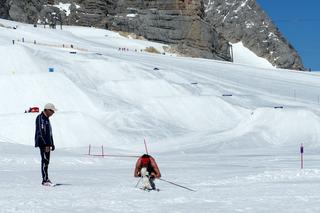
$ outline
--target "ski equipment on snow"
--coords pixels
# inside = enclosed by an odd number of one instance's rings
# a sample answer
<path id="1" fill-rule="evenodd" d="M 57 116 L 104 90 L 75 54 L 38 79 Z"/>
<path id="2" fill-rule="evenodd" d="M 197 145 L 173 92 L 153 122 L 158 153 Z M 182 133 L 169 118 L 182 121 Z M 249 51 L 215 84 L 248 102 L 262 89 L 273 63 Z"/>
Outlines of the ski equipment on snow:
<path id="1" fill-rule="evenodd" d="M 170 181 L 165 180 L 161 178 L 158 179 L 161 180 L 165 182 L 169 183 L 176 186 L 186 189 L 190 191 L 196 192 L 197 191 L 190 188 L 177 184 Z"/>

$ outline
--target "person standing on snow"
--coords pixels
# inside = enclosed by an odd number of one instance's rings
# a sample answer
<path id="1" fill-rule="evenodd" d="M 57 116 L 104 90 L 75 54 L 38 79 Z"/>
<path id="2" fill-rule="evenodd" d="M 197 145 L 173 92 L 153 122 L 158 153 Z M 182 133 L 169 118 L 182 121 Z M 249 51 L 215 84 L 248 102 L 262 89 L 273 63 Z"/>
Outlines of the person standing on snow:
<path id="1" fill-rule="evenodd" d="M 154 158 L 151 156 L 147 154 L 145 154 L 138 158 L 138 159 L 136 163 L 134 174 L 134 177 L 141 177 L 143 182 L 144 188 L 145 189 L 151 190 L 155 190 L 156 189 L 155 184 L 154 182 L 155 178 L 161 178 L 161 174 L 156 162 Z"/>
<path id="2" fill-rule="evenodd" d="M 51 103 L 47 103 L 49 104 L 46 104 L 43 111 L 37 116 L 36 120 L 35 141 L 35 147 L 39 147 L 40 150 L 41 160 L 42 183 L 42 185 L 48 186 L 52 185 L 52 183 L 49 178 L 48 175 L 48 167 L 50 159 L 50 151 L 54 151 L 55 147 L 52 134 L 52 130 L 51 125 L 49 119 L 57 110 L 53 104 Z"/>

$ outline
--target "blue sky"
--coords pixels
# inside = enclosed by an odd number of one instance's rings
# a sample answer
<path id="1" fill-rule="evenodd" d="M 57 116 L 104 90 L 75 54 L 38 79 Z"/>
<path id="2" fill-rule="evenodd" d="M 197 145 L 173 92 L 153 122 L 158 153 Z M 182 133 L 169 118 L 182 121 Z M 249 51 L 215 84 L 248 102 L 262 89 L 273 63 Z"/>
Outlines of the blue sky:
<path id="1" fill-rule="evenodd" d="M 320 11 L 319 13 L 320 5 L 320 0 L 257 0 L 258 3 L 270 17 L 275 23 L 282 33 L 296 49 L 302 58 L 305 67 L 314 70 L 320 71 Z"/>

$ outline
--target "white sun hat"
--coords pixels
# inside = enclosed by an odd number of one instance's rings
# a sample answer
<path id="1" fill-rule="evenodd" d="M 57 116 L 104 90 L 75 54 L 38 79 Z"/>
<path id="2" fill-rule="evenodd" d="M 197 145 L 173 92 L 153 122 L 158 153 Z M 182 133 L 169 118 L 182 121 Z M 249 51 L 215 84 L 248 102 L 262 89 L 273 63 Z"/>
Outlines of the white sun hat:
<path id="1" fill-rule="evenodd" d="M 55 104 L 49 103 L 47 103 L 44 108 L 44 109 L 53 110 L 55 113 L 57 110 L 54 105 Z"/>

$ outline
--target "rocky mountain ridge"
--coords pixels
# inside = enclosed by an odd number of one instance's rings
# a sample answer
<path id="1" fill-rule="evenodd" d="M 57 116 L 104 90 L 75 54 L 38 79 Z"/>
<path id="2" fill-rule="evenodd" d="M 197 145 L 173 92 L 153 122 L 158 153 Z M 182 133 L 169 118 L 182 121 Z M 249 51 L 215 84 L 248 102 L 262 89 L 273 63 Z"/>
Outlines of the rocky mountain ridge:
<path id="1" fill-rule="evenodd" d="M 302 60 L 294 48 L 281 33 L 279 30 L 268 16 L 257 3 L 255 0 L 240 0 L 236 1 L 232 0 L 206 0 L 206 21 L 212 24 L 213 27 L 225 38 L 232 43 L 242 41 L 243 44 L 257 55 L 266 59 L 275 66 L 282 68 L 287 68 L 299 70 L 304 70 Z"/>
<path id="2" fill-rule="evenodd" d="M 28 23 L 65 24 L 97 27 L 120 31 L 132 32 L 147 39 L 167 44 L 180 53 L 189 56 L 232 61 L 232 52 L 230 44 L 241 41 L 248 48 L 259 56 L 265 58 L 276 67 L 289 69 L 304 70 L 301 59 L 296 51 L 283 36 L 267 15 L 254 0 L 161 0 L 42 0 L 30 0 L 26 1 L 16 0 L 0 0 L 0 17 Z"/>

